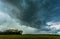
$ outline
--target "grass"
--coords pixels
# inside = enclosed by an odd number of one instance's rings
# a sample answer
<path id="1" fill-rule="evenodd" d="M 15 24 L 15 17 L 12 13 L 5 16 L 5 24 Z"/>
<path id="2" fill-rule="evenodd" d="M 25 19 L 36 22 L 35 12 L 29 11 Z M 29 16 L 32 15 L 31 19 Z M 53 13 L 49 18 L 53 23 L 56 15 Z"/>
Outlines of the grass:
<path id="1" fill-rule="evenodd" d="M 60 36 L 58 35 L 41 35 L 43 34 L 37 35 L 38 34 L 34 35 L 28 34 L 26 35 L 0 35 L 0 39 L 60 39 Z"/>

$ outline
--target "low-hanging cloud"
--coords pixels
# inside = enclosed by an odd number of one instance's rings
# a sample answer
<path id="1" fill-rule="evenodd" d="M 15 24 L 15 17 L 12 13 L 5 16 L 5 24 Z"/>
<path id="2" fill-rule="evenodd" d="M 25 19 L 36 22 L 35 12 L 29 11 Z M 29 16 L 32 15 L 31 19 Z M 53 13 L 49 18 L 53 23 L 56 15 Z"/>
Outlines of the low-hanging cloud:
<path id="1" fill-rule="evenodd" d="M 1 20 L 0 25 L 1 29 L 0 30 L 4 28 L 5 26 L 5 29 L 11 28 L 15 28 L 20 29 L 24 31 L 24 33 L 39 33 L 45 32 L 46 34 L 46 32 L 51 33 L 58 33 L 60 29 L 58 28 L 58 29 L 56 28 L 55 30 L 55 25 L 58 27 L 60 26 L 59 24 L 60 22 L 59 18 L 60 20 L 60 10 L 59 12 L 60 8 L 60 0 L 0 0 L 0 22 Z M 52 24 L 54 25 L 51 25 Z M 58 25 L 57 26 L 57 24 L 58 24 Z M 30 29 L 30 32 L 29 31 Z M 58 32 L 56 32 L 56 31 L 57 31 Z"/>

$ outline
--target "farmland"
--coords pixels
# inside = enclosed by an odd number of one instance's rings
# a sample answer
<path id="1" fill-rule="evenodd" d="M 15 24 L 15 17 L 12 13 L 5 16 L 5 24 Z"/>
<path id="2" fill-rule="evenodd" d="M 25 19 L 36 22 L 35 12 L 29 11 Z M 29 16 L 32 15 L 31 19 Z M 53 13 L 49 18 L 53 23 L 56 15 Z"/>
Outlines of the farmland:
<path id="1" fill-rule="evenodd" d="M 60 39 L 60 36 L 58 35 L 48 35 L 44 34 L 46 35 L 38 34 L 40 35 L 35 34 L 35 35 L 28 34 L 26 35 L 0 35 L 0 39 Z"/>

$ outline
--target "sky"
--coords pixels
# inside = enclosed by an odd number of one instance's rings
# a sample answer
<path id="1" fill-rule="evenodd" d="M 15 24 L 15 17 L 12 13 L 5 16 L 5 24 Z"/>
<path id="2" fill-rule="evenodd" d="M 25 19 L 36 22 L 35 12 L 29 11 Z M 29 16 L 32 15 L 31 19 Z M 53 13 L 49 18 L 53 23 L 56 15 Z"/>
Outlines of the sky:
<path id="1" fill-rule="evenodd" d="M 2 31 L 13 28 L 14 29 L 23 30 L 23 34 L 60 34 L 60 0 L 0 0 L 0 31 Z"/>

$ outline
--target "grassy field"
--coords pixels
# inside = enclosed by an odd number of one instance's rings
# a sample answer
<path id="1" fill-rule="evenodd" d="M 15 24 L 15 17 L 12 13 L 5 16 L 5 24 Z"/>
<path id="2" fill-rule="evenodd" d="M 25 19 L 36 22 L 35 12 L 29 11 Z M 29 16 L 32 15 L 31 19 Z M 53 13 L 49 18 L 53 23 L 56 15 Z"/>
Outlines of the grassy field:
<path id="1" fill-rule="evenodd" d="M 32 35 L 28 34 L 30 35 L 0 35 L 0 39 L 60 39 L 60 36 L 58 35 L 40 35 L 42 34 L 38 35 Z"/>

